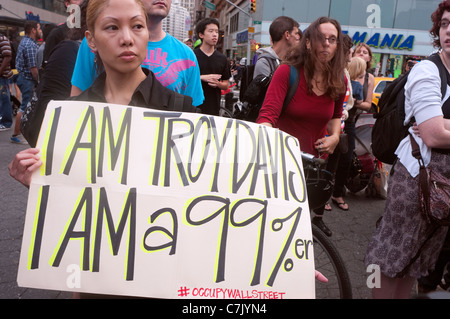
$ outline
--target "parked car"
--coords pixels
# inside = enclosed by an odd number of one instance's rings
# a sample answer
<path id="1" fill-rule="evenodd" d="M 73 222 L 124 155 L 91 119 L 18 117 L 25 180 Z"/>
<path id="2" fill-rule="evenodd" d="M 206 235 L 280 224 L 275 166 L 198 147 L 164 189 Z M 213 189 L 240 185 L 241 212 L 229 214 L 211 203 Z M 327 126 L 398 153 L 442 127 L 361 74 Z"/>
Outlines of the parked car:
<path id="1" fill-rule="evenodd" d="M 372 100 L 372 107 L 375 111 L 377 108 L 377 106 L 382 93 L 395 79 L 396 78 L 382 77 L 375 77 L 375 82 Z"/>

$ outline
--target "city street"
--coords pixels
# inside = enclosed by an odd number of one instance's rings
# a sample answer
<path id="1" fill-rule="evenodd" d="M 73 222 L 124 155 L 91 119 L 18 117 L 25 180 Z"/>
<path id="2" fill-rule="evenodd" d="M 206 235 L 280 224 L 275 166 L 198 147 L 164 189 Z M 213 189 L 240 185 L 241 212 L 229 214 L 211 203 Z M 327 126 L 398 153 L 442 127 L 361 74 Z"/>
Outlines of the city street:
<path id="1" fill-rule="evenodd" d="M 16 279 L 20 253 L 28 190 L 9 176 L 7 166 L 17 152 L 29 146 L 13 144 L 9 142 L 11 131 L 0 132 L 0 181 L 1 185 L 0 214 L 0 299 L 19 299 L 46 298 L 50 299 L 61 298 L 71 298 L 71 293 L 46 290 L 40 290 L 18 287 Z M 380 216 L 385 201 L 381 199 L 367 198 L 363 191 L 355 195 L 351 194 L 346 197 L 350 210 L 343 211 L 334 206 L 332 212 L 326 212 L 324 219 L 326 223 L 333 231 L 332 239 L 341 253 L 349 272 L 353 288 L 353 298 L 358 299 L 371 299 L 371 293 L 366 284 L 367 277 L 371 273 L 367 273 L 363 263 L 366 247 L 374 229 L 375 222 Z"/>

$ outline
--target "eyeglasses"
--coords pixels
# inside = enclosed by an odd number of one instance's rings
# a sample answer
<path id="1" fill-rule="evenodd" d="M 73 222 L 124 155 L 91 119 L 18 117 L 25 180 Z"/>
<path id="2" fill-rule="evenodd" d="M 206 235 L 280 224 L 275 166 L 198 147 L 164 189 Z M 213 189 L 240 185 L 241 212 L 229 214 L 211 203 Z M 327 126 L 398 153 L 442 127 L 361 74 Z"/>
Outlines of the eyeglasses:
<path id="1" fill-rule="evenodd" d="M 440 21 L 439 24 L 440 28 L 446 28 L 450 25 L 450 21 L 446 19 L 444 19 Z"/>
<path id="2" fill-rule="evenodd" d="M 339 42 L 337 38 L 333 36 L 332 37 L 328 37 L 328 38 L 324 36 L 321 37 L 322 41 L 322 42 L 329 41 L 327 42 L 331 45 L 337 44 Z"/>

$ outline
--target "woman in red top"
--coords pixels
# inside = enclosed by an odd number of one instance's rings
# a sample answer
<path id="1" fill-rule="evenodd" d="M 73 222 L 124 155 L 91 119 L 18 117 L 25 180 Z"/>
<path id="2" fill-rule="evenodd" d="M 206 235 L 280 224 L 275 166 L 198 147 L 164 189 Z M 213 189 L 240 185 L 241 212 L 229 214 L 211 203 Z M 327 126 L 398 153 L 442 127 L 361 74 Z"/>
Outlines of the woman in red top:
<path id="1" fill-rule="evenodd" d="M 321 17 L 312 23 L 305 32 L 299 47 L 295 48 L 287 62 L 279 67 L 275 73 L 268 89 L 263 106 L 260 111 L 257 123 L 277 128 L 296 137 L 299 141 L 302 152 L 308 153 L 319 156 L 333 153 L 339 141 L 341 118 L 346 88 L 344 73 L 346 62 L 343 47 L 342 33 L 340 25 L 336 20 L 325 17 Z M 283 103 L 288 90 L 290 68 L 288 64 L 293 65 L 299 71 L 300 81 L 295 94 L 285 111 L 281 114 Z M 327 234 L 331 237 L 331 232 L 323 223 L 322 219 L 323 209 L 317 211 L 313 222 Z"/>

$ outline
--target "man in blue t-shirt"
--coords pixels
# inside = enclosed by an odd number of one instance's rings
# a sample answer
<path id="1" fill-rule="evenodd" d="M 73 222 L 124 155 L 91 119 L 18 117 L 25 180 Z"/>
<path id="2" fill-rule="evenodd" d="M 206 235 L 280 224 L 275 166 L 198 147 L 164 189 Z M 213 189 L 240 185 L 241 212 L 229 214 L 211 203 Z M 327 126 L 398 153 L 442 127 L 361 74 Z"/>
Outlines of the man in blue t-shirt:
<path id="1" fill-rule="evenodd" d="M 200 72 L 196 56 L 189 47 L 162 30 L 162 21 L 168 14 L 170 10 L 172 0 L 168 0 L 157 2 L 150 0 L 143 0 L 144 4 L 146 8 L 148 17 L 149 41 L 147 47 L 147 57 L 141 66 L 151 70 L 162 84 L 173 91 L 192 97 L 194 106 L 198 106 L 203 103 L 204 97 L 200 79 Z M 95 55 L 87 44 L 86 39 L 84 39 L 80 46 L 72 78 L 72 90 L 71 95 L 76 96 L 91 86 L 97 75 L 94 61 Z"/>

